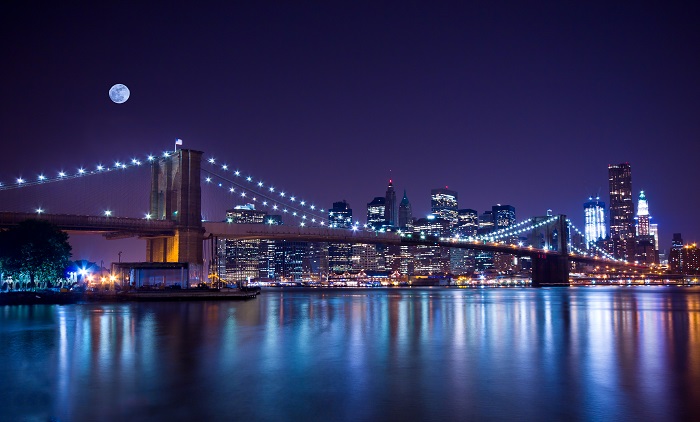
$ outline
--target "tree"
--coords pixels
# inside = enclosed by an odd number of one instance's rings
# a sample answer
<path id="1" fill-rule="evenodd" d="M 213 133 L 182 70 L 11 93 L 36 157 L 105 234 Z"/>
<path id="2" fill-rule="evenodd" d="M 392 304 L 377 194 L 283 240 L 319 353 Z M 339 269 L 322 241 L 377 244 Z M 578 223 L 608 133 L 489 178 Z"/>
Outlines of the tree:
<path id="1" fill-rule="evenodd" d="M 63 279 L 66 267 L 70 265 L 71 247 L 68 241 L 68 235 L 52 224 L 43 220 L 27 220 L 12 228 L 0 234 L 0 262 L 5 276 L 10 276 L 14 280 L 29 278 L 29 286 L 35 287 L 37 282 L 46 282 L 51 283 Z"/>

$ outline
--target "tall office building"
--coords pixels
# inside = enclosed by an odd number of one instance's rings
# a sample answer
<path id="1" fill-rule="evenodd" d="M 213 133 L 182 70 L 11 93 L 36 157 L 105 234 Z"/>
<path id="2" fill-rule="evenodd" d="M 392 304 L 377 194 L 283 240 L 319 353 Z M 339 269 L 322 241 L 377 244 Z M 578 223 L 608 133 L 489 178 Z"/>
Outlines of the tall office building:
<path id="1" fill-rule="evenodd" d="M 461 236 L 464 237 L 476 236 L 479 228 L 479 224 L 478 211 L 471 209 L 462 209 L 458 211 L 458 220 L 457 224 L 455 228 L 455 232 Z"/>
<path id="2" fill-rule="evenodd" d="M 446 187 L 444 188 L 431 189 L 431 212 L 435 217 L 444 219 L 452 224 L 456 224 L 458 217 L 458 195 L 456 191 L 450 190 Z"/>
<path id="3" fill-rule="evenodd" d="M 515 215 L 515 210 L 513 206 L 507 205 L 503 205 L 499 204 L 492 207 L 492 213 L 494 224 L 494 229 L 498 230 L 514 225 L 516 220 Z"/>
<path id="4" fill-rule="evenodd" d="M 636 234 L 639 236 L 650 235 L 650 219 L 648 202 L 644 193 L 644 191 L 641 191 L 638 201 L 637 214 Z"/>
<path id="5" fill-rule="evenodd" d="M 682 238 L 681 233 L 673 233 L 672 243 L 669 255 L 669 268 L 672 273 L 679 273 L 681 266 L 681 253 L 683 249 L 684 243 Z"/>
<path id="6" fill-rule="evenodd" d="M 219 256 L 220 269 L 219 274 L 225 281 L 239 283 L 251 279 L 257 279 L 261 274 L 260 262 L 261 240 L 257 239 L 241 240 L 234 240 L 220 239 L 216 249 L 224 256 Z M 238 205 L 226 212 L 226 221 L 233 224 L 263 224 L 265 220 L 266 214 L 264 211 L 255 210 L 254 204 Z M 268 276 L 263 269 L 263 277 Z"/>
<path id="7" fill-rule="evenodd" d="M 379 230 L 386 225 L 386 197 L 375 197 L 371 202 L 367 204 L 367 224 L 375 230 Z"/>
<path id="8" fill-rule="evenodd" d="M 654 236 L 655 249 L 659 252 L 659 239 L 658 224 L 652 222 L 649 226 L 649 234 L 653 236 Z"/>
<path id="9" fill-rule="evenodd" d="M 341 228 L 350 229 L 352 226 L 352 210 L 349 205 L 346 201 L 342 201 L 338 202 L 334 202 L 332 207 L 329 211 L 329 226 L 333 228 Z"/>
<path id="10" fill-rule="evenodd" d="M 632 195 L 632 186 L 631 167 L 629 163 L 623 163 L 615 165 L 609 165 L 608 169 L 609 175 L 609 191 L 610 199 L 609 203 L 610 225 L 610 235 L 612 247 L 612 252 L 615 257 L 623 259 L 632 259 L 634 255 L 634 238 L 635 234 L 634 223 L 634 205 Z"/>
<path id="11" fill-rule="evenodd" d="M 328 246 L 328 271 L 340 274 L 344 273 L 352 269 L 352 245 L 345 243 L 330 243 Z M 329 223 L 330 227 L 342 229 L 348 229 L 352 228 L 352 210 L 346 201 L 334 202 L 332 209 L 329 210 Z"/>
<path id="12" fill-rule="evenodd" d="M 489 210 L 490 211 L 486 211 L 479 216 L 479 222 L 478 235 L 482 235 L 490 233 L 494 230 L 494 219 L 493 212 Z"/>
<path id="13" fill-rule="evenodd" d="M 605 203 L 601 201 L 599 197 L 594 198 L 589 196 L 589 201 L 584 203 L 584 215 L 585 219 L 584 228 L 586 246 L 589 248 L 601 239 L 605 239 L 607 235 L 605 216 Z"/>
<path id="14" fill-rule="evenodd" d="M 393 185 L 393 182 L 390 178 L 388 187 L 385 196 L 385 213 L 384 218 L 386 226 L 395 226 L 398 222 L 396 202 L 396 196 Z"/>
<path id="15" fill-rule="evenodd" d="M 412 208 L 406 194 L 405 189 L 404 192 L 403 197 L 399 205 L 398 218 L 398 223 L 400 228 L 408 228 L 412 227 L 413 221 L 412 212 Z"/>

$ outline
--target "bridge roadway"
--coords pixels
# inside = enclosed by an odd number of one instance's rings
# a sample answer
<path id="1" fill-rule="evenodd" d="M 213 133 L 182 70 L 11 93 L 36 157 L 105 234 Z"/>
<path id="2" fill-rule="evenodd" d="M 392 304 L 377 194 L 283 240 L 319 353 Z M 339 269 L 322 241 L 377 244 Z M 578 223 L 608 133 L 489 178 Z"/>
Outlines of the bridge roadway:
<path id="1" fill-rule="evenodd" d="M 430 237 L 426 239 L 402 236 L 395 232 L 377 232 L 328 228 L 254 224 L 234 224 L 223 222 L 203 222 L 206 238 L 213 237 L 235 239 L 262 239 L 321 242 L 383 244 L 388 245 L 416 245 L 439 246 L 505 253 L 520 256 L 560 255 L 557 252 L 500 243 L 471 242 L 441 239 Z M 174 221 L 137 218 L 51 214 L 0 212 L 0 229 L 8 228 L 28 219 L 38 219 L 49 222 L 68 232 L 101 233 L 112 239 L 137 236 L 142 237 L 162 237 L 173 236 L 177 227 Z M 609 266 L 646 269 L 644 266 L 569 253 L 568 260 L 596 265 L 600 264 Z"/>
<path id="2" fill-rule="evenodd" d="M 205 237 L 214 237 L 243 240 L 248 239 L 290 240 L 316 242 L 359 243 L 395 245 L 415 245 L 438 246 L 504 253 L 520 256 L 560 255 L 556 252 L 529 247 L 498 243 L 470 242 L 466 241 L 448 240 L 431 237 L 424 239 L 402 236 L 395 232 L 378 232 L 327 228 L 254 224 L 234 224 L 223 222 L 204 222 Z M 595 265 L 600 264 L 619 267 L 631 267 L 635 264 L 621 262 L 569 253 L 568 258 L 573 261 Z"/>
<path id="3" fill-rule="evenodd" d="M 175 222 L 164 220 L 152 220 L 140 218 L 134 218 L 54 214 L 21 213 L 11 212 L 0 212 L 0 229 L 14 226 L 25 220 L 36 219 L 49 222 L 68 232 L 100 233 L 104 234 L 109 238 L 131 237 L 133 236 L 152 237 L 173 236 L 176 228 Z"/>

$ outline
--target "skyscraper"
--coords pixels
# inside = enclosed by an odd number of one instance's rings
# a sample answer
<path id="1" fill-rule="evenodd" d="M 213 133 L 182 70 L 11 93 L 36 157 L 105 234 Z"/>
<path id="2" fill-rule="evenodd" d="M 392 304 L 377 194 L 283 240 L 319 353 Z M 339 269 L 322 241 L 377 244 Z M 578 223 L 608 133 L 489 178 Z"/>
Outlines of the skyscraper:
<path id="1" fill-rule="evenodd" d="M 390 178 L 388 187 L 385 196 L 385 213 L 384 218 L 386 226 L 395 226 L 398 221 L 397 215 L 396 200 L 396 195 L 393 187 L 393 183 Z"/>
<path id="2" fill-rule="evenodd" d="M 239 283 L 246 280 L 258 278 L 261 274 L 260 262 L 259 259 L 261 255 L 261 240 L 257 239 L 236 240 L 220 239 L 218 241 L 217 250 L 219 254 L 219 274 L 226 281 Z M 238 205 L 226 212 L 226 222 L 234 224 L 263 224 L 265 220 L 266 214 L 264 211 L 255 210 L 254 204 Z M 263 271 L 263 276 L 267 276 L 267 272 Z"/>
<path id="3" fill-rule="evenodd" d="M 411 228 L 413 221 L 412 212 L 412 208 L 406 194 L 405 189 L 404 191 L 403 197 L 399 205 L 398 221 L 399 227 L 404 228 Z"/>
<path id="4" fill-rule="evenodd" d="M 352 245 L 345 243 L 330 243 L 328 246 L 328 262 L 329 272 L 333 272 L 341 274 L 352 269 L 352 264 L 351 260 L 352 254 Z M 329 210 L 329 225 L 334 228 L 349 229 L 352 227 L 352 210 L 346 201 L 333 202 L 333 208 Z"/>
<path id="5" fill-rule="evenodd" d="M 465 237 L 476 236 L 479 227 L 479 223 L 478 212 L 472 209 L 462 209 L 458 211 L 458 222 L 455 231 L 461 236 Z"/>
<path id="6" fill-rule="evenodd" d="M 612 243 L 612 252 L 615 257 L 623 259 L 631 259 L 634 255 L 634 238 L 635 234 L 634 223 L 634 205 L 632 195 L 632 186 L 631 167 L 629 163 L 623 163 L 615 165 L 609 165 L 609 184 L 610 206 L 609 210 L 610 216 L 610 236 Z"/>
<path id="7" fill-rule="evenodd" d="M 672 273 L 679 273 L 681 268 L 681 257 L 684 244 L 681 233 L 674 233 L 673 235 L 671 249 L 669 255 L 669 268 Z"/>
<path id="8" fill-rule="evenodd" d="M 607 235 L 605 216 L 605 203 L 601 201 L 599 197 L 594 198 L 589 196 L 589 201 L 584 203 L 584 214 L 585 218 L 584 229 L 586 246 L 589 248 L 595 243 L 601 239 L 605 239 Z"/>
<path id="9" fill-rule="evenodd" d="M 458 217 L 458 195 L 456 191 L 450 190 L 446 187 L 444 188 L 431 189 L 431 213 L 437 217 L 448 221 L 452 224 L 456 224 Z"/>
<path id="10" fill-rule="evenodd" d="M 372 201 L 367 204 L 367 223 L 372 229 L 377 230 L 381 229 L 386 223 L 386 201 L 385 197 L 375 197 Z"/>
<path id="11" fill-rule="evenodd" d="M 494 229 L 499 230 L 510 226 L 514 224 L 516 220 L 515 215 L 515 210 L 513 206 L 507 205 L 503 205 L 499 204 L 492 207 L 492 212 L 494 224 Z"/>
<path id="12" fill-rule="evenodd" d="M 636 234 L 641 236 L 650 234 L 650 219 L 648 203 L 644 191 L 641 191 L 638 201 L 637 214 L 636 220 L 637 220 L 636 230 Z"/>
<path id="13" fill-rule="evenodd" d="M 346 201 L 342 201 L 338 202 L 334 202 L 332 209 L 329 210 L 329 226 L 333 228 L 341 228 L 350 229 L 352 226 L 352 210 L 349 205 Z"/>

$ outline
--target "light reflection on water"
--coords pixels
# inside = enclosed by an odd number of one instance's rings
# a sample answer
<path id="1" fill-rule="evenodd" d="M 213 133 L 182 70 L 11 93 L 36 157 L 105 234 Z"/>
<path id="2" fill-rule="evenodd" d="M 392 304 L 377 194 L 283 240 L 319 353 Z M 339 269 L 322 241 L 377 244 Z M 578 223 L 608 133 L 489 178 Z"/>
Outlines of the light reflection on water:
<path id="1" fill-rule="evenodd" d="M 7 306 L 0 308 L 0 420 L 260 420 L 454 420 L 477 419 L 570 420 L 682 420 L 700 417 L 700 288 L 660 287 L 598 287 L 594 288 L 512 289 L 267 289 L 256 301 L 236 302 L 94 304 L 63 306 Z"/>

